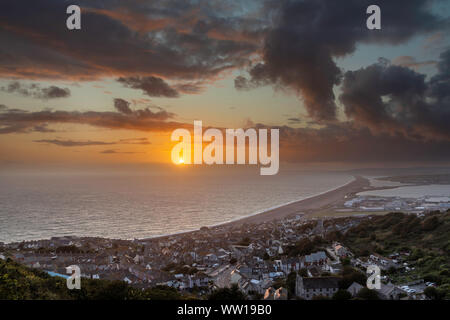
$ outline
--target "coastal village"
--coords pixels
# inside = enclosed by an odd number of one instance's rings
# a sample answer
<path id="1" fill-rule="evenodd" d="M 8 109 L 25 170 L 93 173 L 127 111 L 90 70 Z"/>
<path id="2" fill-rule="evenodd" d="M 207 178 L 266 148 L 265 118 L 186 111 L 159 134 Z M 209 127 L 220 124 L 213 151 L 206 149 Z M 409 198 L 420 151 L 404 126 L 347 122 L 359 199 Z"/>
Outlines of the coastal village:
<path id="1" fill-rule="evenodd" d="M 288 299 L 287 290 L 279 284 L 295 273 L 295 298 L 310 300 L 319 297 L 332 297 L 339 289 L 340 276 L 345 264 L 365 273 L 369 265 L 377 265 L 382 271 L 397 270 L 406 273 L 415 268 L 406 262 L 410 251 L 394 252 L 386 257 L 371 251 L 365 258 L 357 257 L 345 244 L 332 240 L 331 234 L 346 232 L 372 216 L 362 216 L 340 218 L 304 219 L 301 214 L 292 218 L 269 221 L 258 224 L 236 224 L 202 228 L 193 232 L 149 239 L 119 240 L 101 238 L 65 236 L 42 240 L 0 244 L 0 259 L 10 258 L 24 265 L 45 271 L 55 276 L 67 277 L 66 267 L 73 265 L 79 266 L 82 278 L 120 280 L 138 288 L 148 288 L 162 285 L 174 288 L 181 292 L 195 293 L 200 297 L 217 288 L 226 288 L 235 285 L 252 299 Z M 375 289 L 380 299 L 426 299 L 424 289 L 436 284 L 419 279 L 406 283 L 392 283 L 390 278 L 382 273 L 380 289 Z M 310 243 L 320 242 L 323 249 L 306 254 L 294 251 L 303 240 Z M 353 281 L 346 289 L 354 298 L 365 285 Z"/>

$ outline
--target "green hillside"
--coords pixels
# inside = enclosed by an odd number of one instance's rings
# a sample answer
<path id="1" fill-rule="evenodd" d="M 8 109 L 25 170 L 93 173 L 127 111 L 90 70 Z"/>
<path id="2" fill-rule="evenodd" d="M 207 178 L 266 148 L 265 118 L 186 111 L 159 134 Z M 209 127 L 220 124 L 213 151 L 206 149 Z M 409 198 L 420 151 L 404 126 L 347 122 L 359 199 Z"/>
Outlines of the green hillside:
<path id="1" fill-rule="evenodd" d="M 374 252 L 384 255 L 401 252 L 409 252 L 405 262 L 414 269 L 407 273 L 392 273 L 390 277 L 400 282 L 421 279 L 437 283 L 446 296 L 450 299 L 450 210 L 444 213 L 433 212 L 421 217 L 399 213 L 393 213 L 383 216 L 374 216 L 365 220 L 357 226 L 350 229 L 340 239 L 358 256 L 366 256 Z"/>

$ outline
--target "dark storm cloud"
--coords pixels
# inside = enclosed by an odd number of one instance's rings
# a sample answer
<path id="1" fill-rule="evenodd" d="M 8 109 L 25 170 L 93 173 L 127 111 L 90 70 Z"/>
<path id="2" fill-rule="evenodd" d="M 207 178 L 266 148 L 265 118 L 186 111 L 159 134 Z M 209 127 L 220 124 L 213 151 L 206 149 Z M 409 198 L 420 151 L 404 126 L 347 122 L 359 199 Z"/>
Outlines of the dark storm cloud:
<path id="1" fill-rule="evenodd" d="M 342 74 L 333 59 L 352 53 L 358 43 L 400 43 L 419 33 L 446 29 L 449 23 L 430 13 L 430 0 L 391 1 L 381 0 L 377 3 L 382 9 L 382 31 L 366 30 L 366 7 L 373 3 L 368 0 L 331 1 L 327 0 L 235 1 L 158 0 L 147 2 L 135 0 L 126 3 L 82 0 L 77 3 L 82 9 L 82 29 L 75 31 L 66 30 L 65 23 L 67 2 L 44 0 L 38 2 L 29 0 L 18 0 L 0 4 L 0 42 L 9 44 L 0 49 L 0 76 L 28 78 L 73 78 L 83 80 L 105 77 L 122 77 L 124 84 L 141 89 L 150 96 L 174 97 L 181 93 L 199 93 L 202 86 L 193 84 L 192 80 L 214 81 L 221 71 L 248 66 L 251 54 L 262 53 L 262 61 L 251 68 L 248 79 L 241 76 L 236 81 L 237 89 L 249 89 L 261 85 L 272 84 L 280 88 L 288 88 L 301 95 L 310 115 L 316 119 L 334 119 L 336 110 L 332 88 L 340 82 Z M 170 81 L 192 81 L 183 85 L 168 85 L 163 79 Z"/>
<path id="2" fill-rule="evenodd" d="M 45 100 L 59 98 L 65 98 L 70 96 L 70 90 L 67 88 L 60 88 L 56 86 L 51 86 L 42 88 L 39 84 L 32 84 L 28 85 L 20 83 L 21 82 L 14 81 L 5 86 L 0 87 L 0 91 L 18 94 L 23 96 L 35 98 Z"/>
<path id="3" fill-rule="evenodd" d="M 281 1 L 280 10 L 275 10 L 273 26 L 266 35 L 263 51 L 263 61 L 250 68 L 250 78 L 238 78 L 235 84 L 238 89 L 245 89 L 269 83 L 279 86 L 291 88 L 301 95 L 310 116 L 317 120 L 334 120 L 336 115 L 336 108 L 333 87 L 339 84 L 342 74 L 334 59 L 354 52 L 358 43 L 381 43 L 398 44 L 420 33 L 448 28 L 448 19 L 444 21 L 430 12 L 430 1 L 426 0 L 399 1 L 381 0 L 375 3 L 382 8 L 382 30 L 367 30 L 366 25 L 366 8 L 374 2 L 370 0 L 359 0 L 337 1 L 317 0 L 291 1 Z"/>
<path id="4" fill-rule="evenodd" d="M 115 98 L 114 101 L 114 105 L 115 109 L 121 113 L 126 114 L 132 114 L 132 112 L 133 112 L 129 106 L 130 106 L 130 103 L 127 101 L 123 99 L 119 98 Z"/>
<path id="5" fill-rule="evenodd" d="M 60 88 L 55 86 L 51 86 L 47 88 L 43 88 L 41 91 L 41 95 L 40 95 L 42 99 L 49 99 L 58 98 L 62 98 L 70 96 L 70 90 L 67 88 Z"/>
<path id="6" fill-rule="evenodd" d="M 381 132 L 394 134 L 401 134 L 413 140 L 422 139 L 437 139 L 450 140 L 450 49 L 442 54 L 438 66 L 438 73 L 427 82 L 425 76 L 405 67 L 392 65 L 386 60 L 382 60 L 378 63 L 358 70 L 345 73 L 340 99 L 345 107 L 345 112 L 348 118 L 354 120 L 356 124 L 369 127 L 373 133 Z"/>
<path id="7" fill-rule="evenodd" d="M 139 90 L 152 97 L 176 97 L 181 94 L 198 94 L 209 84 L 221 78 L 220 72 L 248 68 L 248 75 L 235 78 L 235 88 L 246 91 L 266 84 L 298 94 L 304 102 L 309 115 L 320 124 L 320 129 L 281 127 L 281 161 L 337 161 L 449 159 L 450 51 L 443 53 L 439 61 L 415 61 L 413 57 L 403 57 L 392 65 L 386 61 L 345 74 L 335 63 L 336 59 L 353 53 L 358 44 L 399 44 L 421 33 L 444 34 L 448 31 L 448 22 L 431 13 L 430 0 L 387 1 L 380 0 L 375 3 L 382 8 L 382 30 L 366 30 L 366 7 L 374 2 L 367 0 L 273 0 L 248 2 L 215 0 L 205 1 L 190 0 L 118 1 L 81 0 L 76 3 L 82 7 L 82 30 L 68 31 L 65 25 L 67 1 L 37 0 L 0 1 L 0 42 L 4 45 L 0 47 L 0 77 L 19 79 L 60 79 L 89 80 L 107 77 L 120 80 L 123 85 Z M 85 124 L 102 128 L 169 132 L 177 128 L 192 128 L 192 124 L 173 121 L 174 114 L 155 108 L 133 109 L 127 100 L 114 99 L 115 112 L 57 110 L 27 111 L 0 106 L 0 134 L 23 132 L 49 132 L 52 124 L 66 123 Z M 349 121 L 340 123 L 336 121 L 336 108 L 333 88 L 342 83 L 341 101 Z M 407 68 L 418 68 L 424 65 L 435 65 L 439 72 L 428 80 L 422 74 Z M 149 144 L 146 140 L 114 141 L 118 144 Z M 288 123 L 310 125 L 309 119 L 291 118 Z M 61 92 L 55 89 L 47 91 L 47 96 L 59 96 Z M 15 93 L 24 94 L 20 84 Z"/>
<path id="8" fill-rule="evenodd" d="M 434 66 L 438 63 L 437 62 L 433 60 L 423 61 L 417 61 L 414 57 L 410 56 L 399 56 L 392 61 L 392 63 L 398 65 L 414 69 L 416 70 L 426 66 Z"/>
<path id="9" fill-rule="evenodd" d="M 332 124 L 319 129 L 307 128 L 295 128 L 284 126 L 280 128 L 280 161 L 293 162 L 379 162 L 385 163 L 389 161 L 437 161 L 448 160 L 450 156 L 450 141 L 423 141 L 411 140 L 400 134 L 396 135 L 385 133 L 379 133 L 375 134 L 367 128 L 356 126 L 351 122 Z M 256 127 L 262 128 L 266 126 L 257 123 Z"/>
<path id="10" fill-rule="evenodd" d="M 179 97 L 179 93 L 173 88 L 168 85 L 163 79 L 151 76 L 149 77 L 132 77 L 124 78 L 122 77 L 116 80 L 126 87 L 135 89 L 139 89 L 143 91 L 147 95 L 151 97 L 165 97 L 170 98 Z"/>
<path id="11" fill-rule="evenodd" d="M 429 83 L 429 87 L 430 91 L 429 93 L 432 98 L 436 99 L 436 103 L 439 108 L 450 108 L 450 49 L 440 54 L 440 60 L 437 65 L 438 73 L 431 78 Z"/>
<path id="12" fill-rule="evenodd" d="M 174 114 L 160 108 L 154 111 L 149 108 L 133 110 L 131 113 L 99 111 L 86 111 L 82 112 L 78 111 L 47 110 L 30 112 L 24 110 L 7 108 L 6 110 L 0 110 L 0 134 L 13 133 L 24 133 L 34 131 L 40 131 L 35 128 L 42 128 L 42 125 L 47 125 L 57 123 L 66 123 L 85 124 L 93 126 L 114 129 L 125 129 L 143 131 L 158 131 L 165 132 L 173 130 L 177 128 L 182 128 L 187 125 L 173 121 L 169 121 L 174 117 Z"/>
<path id="13" fill-rule="evenodd" d="M 113 76 L 126 77 L 139 75 L 178 79 L 205 79 L 214 77 L 222 71 L 242 65 L 248 61 L 248 55 L 254 52 L 257 48 L 255 41 L 260 35 L 258 20 L 241 17 L 221 1 L 206 1 L 202 2 L 183 0 L 173 1 L 157 0 L 146 3 L 138 0 L 123 2 L 81 0 L 76 2 L 82 9 L 82 30 L 70 31 L 65 26 L 67 2 L 47 0 L 38 1 L 26 0 L 0 2 L 0 42 L 9 44 L 0 49 L 0 75 L 6 77 L 29 78 L 40 79 L 45 78 L 86 80 Z"/>

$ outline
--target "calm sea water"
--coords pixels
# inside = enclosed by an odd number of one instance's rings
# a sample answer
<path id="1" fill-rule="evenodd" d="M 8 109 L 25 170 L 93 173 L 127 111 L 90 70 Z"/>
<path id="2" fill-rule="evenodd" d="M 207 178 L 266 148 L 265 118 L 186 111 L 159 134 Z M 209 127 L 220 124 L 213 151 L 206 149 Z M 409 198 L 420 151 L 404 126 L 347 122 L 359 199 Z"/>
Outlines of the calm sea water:
<path id="1" fill-rule="evenodd" d="M 450 197 L 450 185 L 420 185 L 418 186 L 402 186 L 397 188 L 371 191 L 366 191 L 358 193 L 358 195 L 365 196 L 395 197 L 408 198 L 436 197 L 441 197 L 443 202 Z"/>
<path id="2" fill-rule="evenodd" d="M 0 173 L 0 241 L 5 242 L 49 238 L 53 236 L 73 235 L 82 236 L 97 236 L 126 239 L 143 238 L 197 229 L 203 226 L 214 225 L 259 212 L 271 207 L 308 197 L 338 187 L 352 180 L 350 175 L 337 172 L 303 172 L 299 170 L 285 170 L 274 176 L 260 176 L 257 168 L 226 167 L 218 169 L 195 169 L 186 167 L 179 169 L 162 169 L 123 173 L 104 172 L 100 173 Z"/>

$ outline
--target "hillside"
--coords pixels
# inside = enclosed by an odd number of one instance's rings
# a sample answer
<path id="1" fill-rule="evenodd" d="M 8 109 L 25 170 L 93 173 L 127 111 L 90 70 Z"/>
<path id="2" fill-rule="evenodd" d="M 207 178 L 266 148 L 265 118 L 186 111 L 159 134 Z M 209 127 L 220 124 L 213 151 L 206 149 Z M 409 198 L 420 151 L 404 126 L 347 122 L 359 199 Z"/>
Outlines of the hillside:
<path id="1" fill-rule="evenodd" d="M 0 260 L 0 300 L 4 299 L 13 300 L 71 300 L 76 299 L 99 300 L 124 300 L 147 299 L 163 300 L 168 299 L 181 299 L 185 298 L 174 289 L 160 286 L 150 289 L 142 290 L 134 288 L 121 281 L 117 281 L 82 279 L 81 290 L 68 290 L 66 286 L 66 280 L 58 277 L 53 277 L 44 272 L 37 270 L 28 268 L 9 259 L 6 260 Z"/>
<path id="2" fill-rule="evenodd" d="M 372 251 L 386 256 L 393 253 L 407 252 L 408 254 L 405 262 L 413 269 L 407 273 L 391 272 L 390 277 L 400 282 L 421 279 L 437 283 L 442 291 L 450 298 L 450 210 L 444 213 L 432 212 L 422 217 L 400 213 L 393 213 L 383 216 L 373 216 L 369 219 L 365 219 L 357 226 L 352 228 L 339 237 L 357 256 L 368 256 Z"/>

